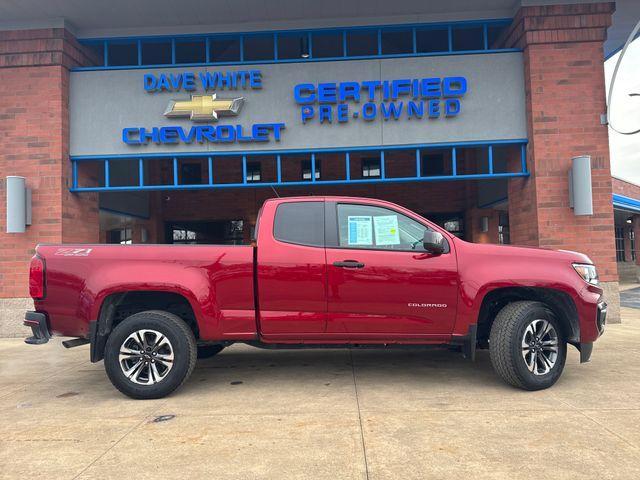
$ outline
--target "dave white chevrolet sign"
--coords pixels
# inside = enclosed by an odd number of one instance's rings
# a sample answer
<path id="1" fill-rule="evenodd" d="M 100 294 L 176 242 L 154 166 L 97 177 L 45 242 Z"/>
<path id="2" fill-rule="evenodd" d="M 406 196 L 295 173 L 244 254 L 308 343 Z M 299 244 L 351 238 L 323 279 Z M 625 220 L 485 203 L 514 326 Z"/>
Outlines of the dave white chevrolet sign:
<path id="1" fill-rule="evenodd" d="M 297 149 L 358 147 L 526 139 L 522 54 L 517 51 L 499 54 L 271 64 L 245 66 L 201 67 L 197 69 L 167 68 L 71 72 L 71 155 L 157 154 L 217 151 L 240 152 Z"/>

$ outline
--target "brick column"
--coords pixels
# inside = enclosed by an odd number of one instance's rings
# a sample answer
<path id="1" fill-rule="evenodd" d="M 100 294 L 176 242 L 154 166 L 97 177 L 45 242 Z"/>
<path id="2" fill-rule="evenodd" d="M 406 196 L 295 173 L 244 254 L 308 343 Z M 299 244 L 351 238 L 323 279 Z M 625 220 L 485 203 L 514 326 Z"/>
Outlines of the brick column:
<path id="1" fill-rule="evenodd" d="M 530 179 L 511 179 L 509 187 L 509 212 L 512 243 L 580 251 L 587 254 L 596 263 L 610 306 L 610 320 L 619 321 L 618 279 L 615 258 L 614 225 L 612 202 L 612 190 L 607 127 L 600 123 L 600 115 L 606 112 L 603 43 L 615 7 L 614 3 L 582 4 L 523 7 L 518 12 L 505 38 L 505 45 L 523 48 L 529 144 L 527 150 Z M 572 157 L 584 154 L 591 155 L 594 215 L 577 217 L 569 207 L 568 174 Z"/>
<path id="2" fill-rule="evenodd" d="M 68 155 L 69 151 L 69 69 L 75 66 L 91 64 L 88 54 L 69 32 L 63 29 L 41 29 L 43 30 L 0 31 L 0 245 L 0 336 L 21 335 L 25 332 L 21 325 L 24 311 L 31 303 L 28 297 L 28 264 L 37 243 L 48 242 L 97 242 L 99 229 L 97 195 L 78 196 L 70 193 L 71 171 Z M 6 192 L 5 177 L 9 175 L 24 176 L 32 193 L 32 224 L 24 234 L 6 234 Z"/>

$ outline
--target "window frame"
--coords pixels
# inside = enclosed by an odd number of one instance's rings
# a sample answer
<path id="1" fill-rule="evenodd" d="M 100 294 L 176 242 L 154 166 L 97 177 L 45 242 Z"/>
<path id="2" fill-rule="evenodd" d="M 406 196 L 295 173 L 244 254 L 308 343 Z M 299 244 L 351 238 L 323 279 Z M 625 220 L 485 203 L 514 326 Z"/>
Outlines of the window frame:
<path id="1" fill-rule="evenodd" d="M 448 254 L 451 252 L 450 241 L 450 234 L 443 229 L 432 223 L 426 219 L 410 211 L 402 211 L 392 206 L 353 201 L 325 202 L 325 248 L 348 250 L 360 250 L 367 251 L 420 254 L 429 255 L 429 252 L 424 250 L 406 249 L 394 249 L 359 246 L 344 246 L 339 244 L 339 220 L 338 209 L 339 205 L 353 205 L 367 207 L 381 208 L 408 218 L 421 225 L 429 230 L 441 233 L 445 241 L 445 248 L 441 255 Z"/>

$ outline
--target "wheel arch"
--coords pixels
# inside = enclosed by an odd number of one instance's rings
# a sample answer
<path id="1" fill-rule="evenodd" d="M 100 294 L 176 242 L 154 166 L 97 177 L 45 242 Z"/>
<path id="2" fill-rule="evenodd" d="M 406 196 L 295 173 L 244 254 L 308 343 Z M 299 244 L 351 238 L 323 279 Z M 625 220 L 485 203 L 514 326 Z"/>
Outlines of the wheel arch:
<path id="1" fill-rule="evenodd" d="M 541 302 L 551 310 L 559 321 L 563 336 L 567 339 L 567 342 L 573 345 L 579 345 L 580 339 L 580 327 L 577 309 L 574 301 L 568 293 L 553 288 L 535 287 L 502 287 L 489 291 L 483 298 L 477 320 L 477 338 L 481 346 L 488 341 L 491 326 L 498 312 L 509 303 L 525 300 Z"/>
<path id="2" fill-rule="evenodd" d="M 200 336 L 200 331 L 195 311 L 189 299 L 183 294 L 167 290 L 153 289 L 151 290 L 125 290 L 112 292 L 106 295 L 100 304 L 98 318 L 90 324 L 90 340 L 91 346 L 90 353 L 91 361 L 95 363 L 103 358 L 107 338 L 115 326 L 126 318 L 136 313 L 151 310 L 162 310 L 173 314 L 181 318 L 192 331 L 197 340 Z"/>

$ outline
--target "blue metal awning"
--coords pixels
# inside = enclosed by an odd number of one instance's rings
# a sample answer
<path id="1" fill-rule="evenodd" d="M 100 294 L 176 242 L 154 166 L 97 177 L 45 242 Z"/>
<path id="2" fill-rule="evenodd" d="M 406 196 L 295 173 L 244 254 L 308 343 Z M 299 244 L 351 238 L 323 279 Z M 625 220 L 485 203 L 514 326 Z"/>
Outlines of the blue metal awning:
<path id="1" fill-rule="evenodd" d="M 640 213 L 640 200 L 635 199 L 621 195 L 617 194 L 613 194 L 613 204 L 614 208 L 633 212 Z"/>

